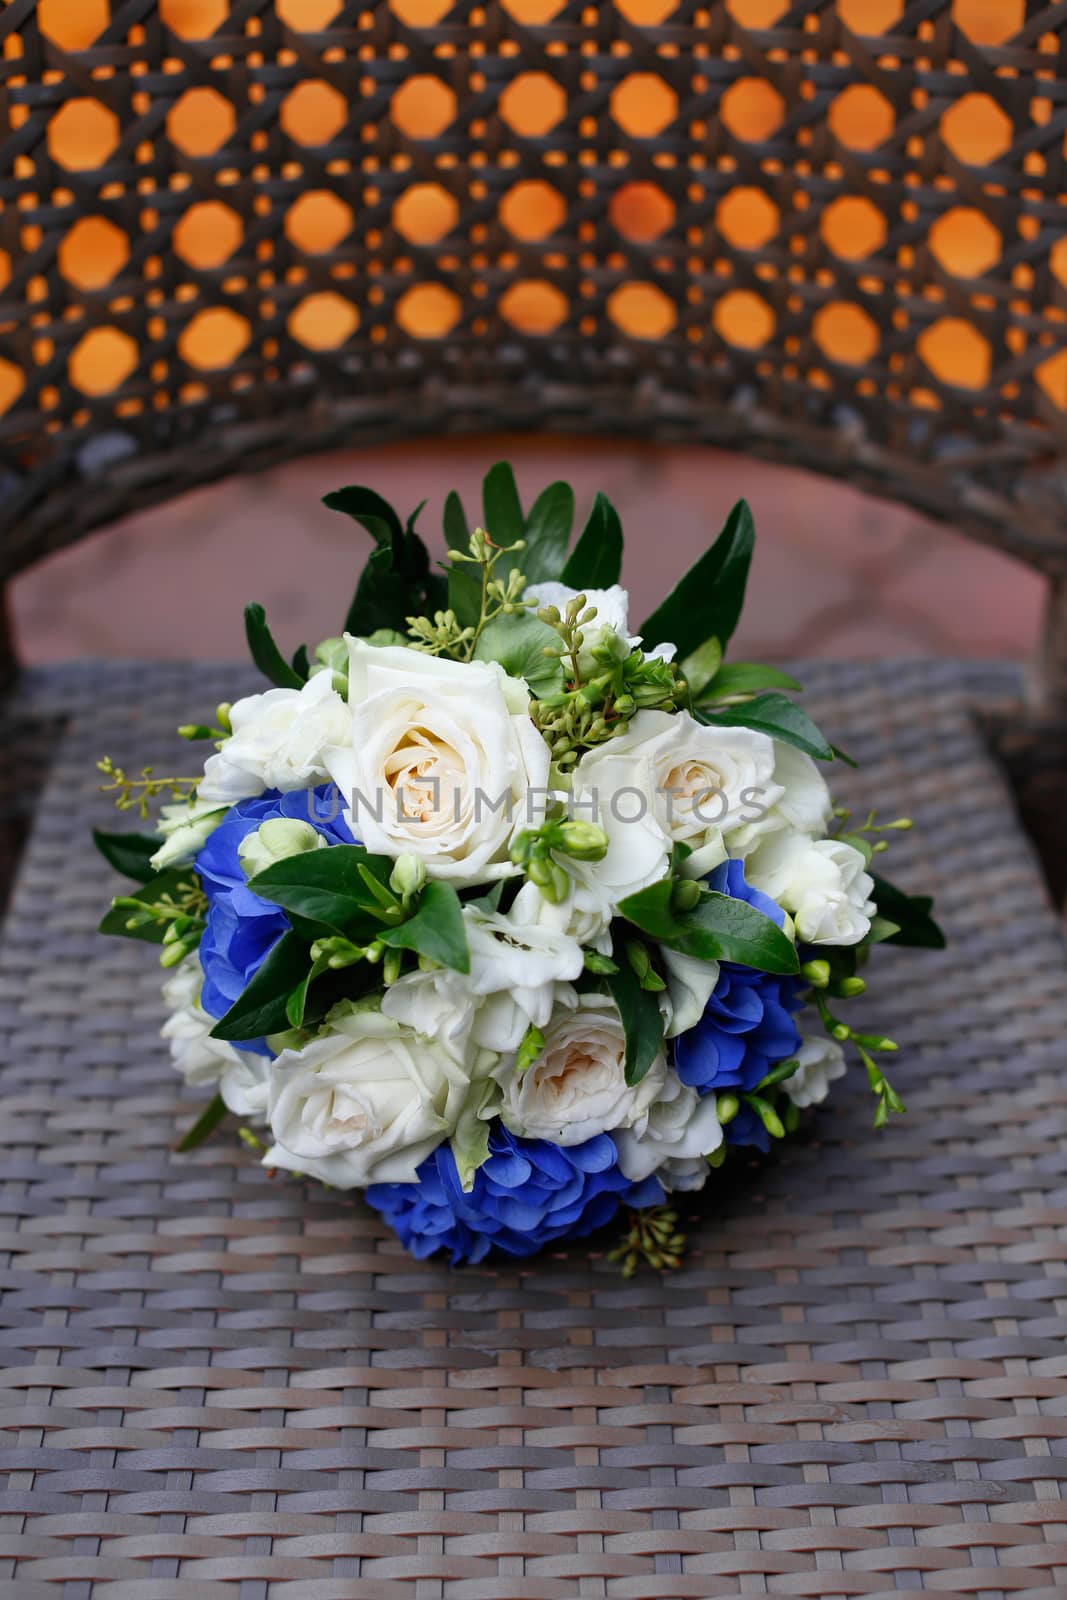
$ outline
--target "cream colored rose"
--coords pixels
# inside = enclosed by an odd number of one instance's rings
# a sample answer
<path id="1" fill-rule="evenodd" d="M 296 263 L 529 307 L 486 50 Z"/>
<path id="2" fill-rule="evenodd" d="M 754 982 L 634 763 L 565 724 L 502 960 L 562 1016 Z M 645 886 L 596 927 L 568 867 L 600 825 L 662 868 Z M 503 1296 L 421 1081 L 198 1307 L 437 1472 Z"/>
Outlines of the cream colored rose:
<path id="1" fill-rule="evenodd" d="M 392 856 L 407 852 L 420 856 L 429 874 L 463 887 L 514 874 L 507 852 L 514 833 L 542 820 L 549 767 L 549 750 L 529 719 L 527 686 L 507 676 L 495 662 L 460 663 L 401 648 L 374 648 L 350 638 L 349 690 L 352 713 L 351 741 L 326 753 L 326 765 L 345 798 L 351 830 L 370 850 Z"/>
<path id="2" fill-rule="evenodd" d="M 579 1144 L 605 1131 L 632 1126 L 659 1095 L 667 1073 L 666 1058 L 660 1053 L 638 1086 L 628 1086 L 625 1080 L 625 1034 L 615 1003 L 599 995 L 584 995 L 576 1008 L 556 1014 L 545 1031 L 545 1044 L 537 1060 L 521 1074 L 507 1061 L 493 1073 L 503 1090 L 501 1118 L 514 1133 L 567 1146 Z"/>
<path id="3" fill-rule="evenodd" d="M 715 728 L 702 725 L 686 712 L 673 713 L 645 710 L 634 716 L 628 732 L 585 754 L 576 767 L 573 780 L 576 814 L 599 823 L 609 835 L 609 850 L 603 862 L 589 864 L 580 876 L 590 887 L 600 881 L 619 898 L 665 876 L 673 845 L 684 844 L 694 853 L 688 870 L 704 874 L 726 858 L 731 834 L 757 821 L 782 797 L 783 787 L 775 781 L 775 745 L 767 735 L 745 728 Z"/>
<path id="4" fill-rule="evenodd" d="M 469 1073 L 441 1045 L 371 1008 L 340 1008 L 329 1017 L 329 1030 L 298 1051 L 287 1050 L 276 1058 L 271 1069 L 269 1118 L 275 1143 L 265 1157 L 265 1165 L 303 1172 L 337 1188 L 361 1187 L 373 1182 L 414 1182 L 418 1165 L 455 1127 L 470 1085 Z"/>

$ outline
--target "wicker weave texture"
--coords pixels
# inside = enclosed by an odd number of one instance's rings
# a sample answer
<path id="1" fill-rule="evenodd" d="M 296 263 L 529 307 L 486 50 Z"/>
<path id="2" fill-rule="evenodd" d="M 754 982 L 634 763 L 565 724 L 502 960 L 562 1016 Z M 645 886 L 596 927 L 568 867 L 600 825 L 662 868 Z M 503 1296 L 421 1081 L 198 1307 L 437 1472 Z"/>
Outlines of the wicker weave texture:
<path id="1" fill-rule="evenodd" d="M 1052 567 L 1067 565 L 1062 460 L 1067 402 L 1067 262 L 1063 242 L 1066 9 L 1040 0 L 715 0 L 625 0 L 597 6 L 574 0 L 233 0 L 12 0 L 0 14 L 0 480 L 0 578 L 122 512 L 289 453 L 434 429 L 550 425 L 726 443 L 853 478 Z"/>
<path id="2" fill-rule="evenodd" d="M 807 672 L 819 718 L 866 766 L 842 786 L 862 803 L 913 810 L 923 827 L 896 847 L 903 881 L 936 884 L 953 942 L 948 955 L 884 952 L 869 1021 L 896 1033 L 909 1120 L 878 1137 L 861 1073 L 798 1141 L 764 1166 L 745 1169 L 696 1216 L 685 1270 L 626 1282 L 585 1246 L 526 1264 L 458 1270 L 410 1261 L 361 1202 L 268 1176 L 226 1135 L 188 1158 L 169 1153 L 183 1105 L 162 1045 L 154 953 L 92 933 L 110 877 L 85 840 L 87 823 L 107 818 L 90 765 L 102 750 L 130 763 L 170 751 L 167 729 L 235 684 L 218 670 L 117 667 L 29 680 L 26 711 L 67 703 L 73 723 L 53 769 L 0 954 L 4 1038 L 2 1207 L 5 1490 L 0 1503 L 0 1591 L 25 1600 L 678 1600 L 749 1594 L 858 1597 L 907 1592 L 1052 1600 L 1067 1589 L 1064 1307 L 1067 1253 L 1067 968 L 1061 936 L 1000 782 L 972 729 L 965 704 L 1012 690 L 1010 674 L 917 664 Z"/>

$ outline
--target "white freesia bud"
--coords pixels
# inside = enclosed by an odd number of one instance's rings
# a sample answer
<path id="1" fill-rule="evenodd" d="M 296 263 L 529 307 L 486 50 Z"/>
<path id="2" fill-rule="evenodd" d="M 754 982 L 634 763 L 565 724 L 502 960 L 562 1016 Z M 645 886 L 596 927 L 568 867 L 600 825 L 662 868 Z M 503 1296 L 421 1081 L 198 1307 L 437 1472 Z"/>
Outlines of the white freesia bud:
<path id="1" fill-rule="evenodd" d="M 702 1017 L 720 976 L 720 967 L 717 961 L 702 961 L 673 950 L 666 946 L 660 946 L 660 955 L 666 970 L 666 977 L 671 1006 L 671 1018 L 667 1031 L 667 1037 L 674 1038 L 695 1026 Z"/>
<path id="2" fill-rule="evenodd" d="M 796 1059 L 800 1062 L 797 1070 L 782 1082 L 782 1088 L 795 1105 L 804 1108 L 820 1103 L 827 1098 L 830 1083 L 844 1076 L 847 1070 L 844 1050 L 839 1043 L 823 1034 L 805 1039 Z"/>
<path id="3" fill-rule="evenodd" d="M 230 712 L 233 734 L 205 764 L 205 775 L 198 788 L 199 799 L 229 806 L 244 798 L 254 798 L 268 789 L 290 792 L 320 784 L 328 776 L 323 760 L 323 750 L 346 740 L 351 719 L 346 704 L 332 686 L 331 674 L 325 671 L 310 678 L 300 689 L 275 688 L 236 702 Z"/>
<path id="4" fill-rule="evenodd" d="M 275 862 L 326 847 L 327 839 L 308 823 L 295 819 L 280 817 L 268 819 L 254 832 L 246 836 L 238 846 L 239 862 L 247 878 L 253 878 Z"/>
<path id="5" fill-rule="evenodd" d="M 190 802 L 171 804 L 161 807 L 157 830 L 164 835 L 164 841 L 151 858 L 151 865 L 156 872 L 194 859 L 209 837 L 225 816 L 227 808 L 214 802 L 195 799 Z"/>
<path id="6" fill-rule="evenodd" d="M 694 1089 L 682 1084 L 674 1072 L 668 1072 L 658 1097 L 631 1127 L 618 1130 L 614 1136 L 621 1169 L 627 1178 L 639 1183 L 654 1172 L 667 1190 L 697 1189 L 703 1186 L 709 1171 L 706 1157 L 720 1147 L 724 1137 L 719 1121 L 715 1095 L 700 1096 Z"/>
<path id="7" fill-rule="evenodd" d="M 537 1060 L 519 1076 L 512 1061 L 501 1063 L 494 1074 L 503 1091 L 501 1118 L 514 1133 L 567 1146 L 579 1145 L 601 1133 L 635 1125 L 661 1093 L 668 1069 L 664 1055 L 658 1055 L 639 1085 L 625 1083 L 625 1033 L 614 1003 L 597 994 L 581 995 L 576 1009 L 555 1013 L 545 1032 L 545 1044 Z"/>

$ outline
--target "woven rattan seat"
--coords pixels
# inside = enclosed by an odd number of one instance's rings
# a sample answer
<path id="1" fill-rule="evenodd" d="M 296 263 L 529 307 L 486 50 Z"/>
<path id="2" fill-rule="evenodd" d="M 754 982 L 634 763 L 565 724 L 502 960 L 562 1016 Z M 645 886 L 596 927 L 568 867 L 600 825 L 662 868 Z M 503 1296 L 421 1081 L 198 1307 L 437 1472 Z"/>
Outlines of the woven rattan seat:
<path id="1" fill-rule="evenodd" d="M 886 952 L 869 1020 L 901 1038 L 898 1080 L 911 1117 L 878 1136 L 861 1074 L 795 1144 L 703 1205 L 683 1272 L 627 1281 L 586 1245 L 523 1265 L 456 1270 L 411 1261 L 363 1202 L 266 1175 L 231 1133 L 184 1157 L 169 1152 L 186 1105 L 159 1041 L 159 976 L 152 951 L 93 933 L 110 878 L 85 841 L 85 825 L 108 817 L 91 765 L 101 748 L 130 763 L 159 748 L 192 701 L 213 704 L 234 678 L 220 669 L 111 666 L 28 677 L 23 709 L 68 711 L 0 948 L 4 1056 L 2 1104 L 6 1489 L 0 1507 L 0 1589 L 19 1600 L 58 1595 L 114 1600 L 274 1600 L 576 1600 L 657 1600 L 749 1594 L 868 1596 L 910 1591 L 1052 1600 L 1064 1592 L 1065 1255 L 1067 961 L 1039 871 L 968 709 L 1017 692 L 1012 672 L 942 663 L 807 668 L 814 711 L 864 763 L 842 786 L 862 804 L 911 808 L 921 826 L 898 846 L 897 875 L 936 887 L 951 942 L 948 953 Z"/>
<path id="2" fill-rule="evenodd" d="M 94 933 L 113 881 L 87 840 L 91 822 L 112 823 L 92 763 L 188 760 L 172 728 L 236 690 L 232 668 L 84 664 L 24 675 L 0 709 L 0 849 L 10 855 L 33 822 L 0 946 L 2 1287 L 0 1593 L 21 1600 L 707 1600 L 737 1594 L 864 1598 L 907 1591 L 1050 1600 L 1067 1592 L 1066 1476 L 1067 964 L 1060 925 L 975 713 L 1018 705 L 1023 681 L 1013 669 L 912 662 L 798 669 L 818 718 L 864 765 L 840 776 L 842 796 L 921 823 L 895 846 L 894 877 L 938 892 L 949 952 L 884 951 L 866 1019 L 896 1036 L 908 1120 L 877 1136 L 862 1074 L 790 1145 L 701 1200 L 683 1272 L 621 1280 L 596 1243 L 527 1263 L 459 1270 L 411 1261 L 364 1203 L 266 1174 L 230 1130 L 189 1157 L 170 1152 L 181 1117 L 193 1116 L 159 1038 L 159 973 L 151 951 Z M 298 453 L 442 431 L 538 427 L 715 444 L 849 478 L 1020 556 L 1051 578 L 1041 709 L 1067 708 L 1067 319 L 1063 232 L 1065 7 L 1040 0 L 626 0 L 594 6 L 575 0 L 9 0 L 0 19 L 0 582 L 125 512 Z"/>

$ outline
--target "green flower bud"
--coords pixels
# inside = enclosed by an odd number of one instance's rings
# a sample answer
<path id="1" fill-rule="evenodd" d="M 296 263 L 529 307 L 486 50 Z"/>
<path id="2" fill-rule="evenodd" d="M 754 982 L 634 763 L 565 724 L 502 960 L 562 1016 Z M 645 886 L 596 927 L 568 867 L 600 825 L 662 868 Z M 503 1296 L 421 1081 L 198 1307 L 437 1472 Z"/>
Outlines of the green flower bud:
<path id="1" fill-rule="evenodd" d="M 827 961 L 820 959 L 815 959 L 804 964 L 801 968 L 801 974 L 814 988 L 825 989 L 829 984 L 831 976 L 831 967 Z"/>
<path id="2" fill-rule="evenodd" d="M 867 988 L 866 982 L 861 978 L 854 976 L 843 979 L 839 986 L 839 994 L 845 998 L 852 998 L 863 994 Z"/>
<path id="3" fill-rule="evenodd" d="M 522 1074 L 535 1062 L 544 1047 L 545 1039 L 543 1032 L 532 1023 L 524 1035 L 517 1052 L 515 1068 L 517 1073 Z"/>
<path id="4" fill-rule="evenodd" d="M 720 1125 L 725 1126 L 737 1115 L 740 1109 L 740 1100 L 736 1095 L 730 1093 L 717 1097 L 717 1113 Z"/>
<path id="5" fill-rule="evenodd" d="M 265 820 L 255 832 L 247 836 L 238 847 L 239 862 L 247 878 L 253 878 L 275 862 L 325 847 L 327 843 L 326 838 L 309 824 L 298 820 L 278 817 Z"/>
<path id="6" fill-rule="evenodd" d="M 683 878 L 676 880 L 672 888 L 671 897 L 671 909 L 676 912 L 685 913 L 694 909 L 700 901 L 703 892 L 700 883 L 694 879 Z"/>
<path id="7" fill-rule="evenodd" d="M 178 941 L 162 947 L 160 955 L 160 964 L 165 970 L 177 966 L 191 950 L 193 946 L 184 941 Z"/>
<path id="8" fill-rule="evenodd" d="M 651 961 L 646 947 L 640 940 L 627 940 L 625 946 L 625 953 L 629 964 L 639 981 L 643 982 L 651 970 Z"/>
<path id="9" fill-rule="evenodd" d="M 558 833 L 559 843 L 556 847 L 577 860 L 588 861 L 599 861 L 606 855 L 609 844 L 608 834 L 596 824 L 581 820 L 570 820 L 559 823 L 553 833 Z"/>
<path id="10" fill-rule="evenodd" d="M 425 884 L 427 875 L 425 865 L 421 858 L 411 853 L 402 853 L 397 859 L 390 875 L 389 887 L 404 900 L 412 898 L 419 893 Z"/>

